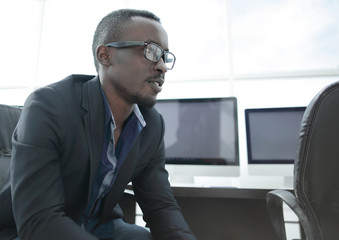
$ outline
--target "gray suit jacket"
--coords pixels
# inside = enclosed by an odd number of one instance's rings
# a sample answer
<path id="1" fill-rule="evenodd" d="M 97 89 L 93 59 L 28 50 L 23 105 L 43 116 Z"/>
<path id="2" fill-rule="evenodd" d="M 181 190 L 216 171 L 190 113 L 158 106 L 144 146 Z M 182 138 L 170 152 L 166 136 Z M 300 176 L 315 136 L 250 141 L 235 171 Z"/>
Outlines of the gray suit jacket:
<path id="1" fill-rule="evenodd" d="M 77 239 L 88 240 L 97 239 L 92 235 L 85 231 L 76 223 L 82 215 L 87 204 L 99 165 L 103 143 L 104 125 L 104 110 L 98 77 L 83 75 L 72 75 L 64 80 L 37 90 L 28 97 L 12 140 L 13 146 L 11 169 L 11 182 L 0 192 L 0 239 L 10 239 L 18 231 L 21 240 L 72 240 Z M 136 199 L 143 211 L 145 221 L 149 224 L 154 240 L 185 239 L 195 239 L 186 223 L 172 194 L 164 164 L 165 158 L 163 137 L 164 133 L 164 125 L 162 117 L 154 108 L 148 109 L 139 107 L 147 124 L 136 140 L 128 156 L 121 167 L 114 184 L 104 200 L 103 205 L 103 211 L 100 221 L 105 222 L 115 217 L 116 213 L 113 209 L 122 195 L 127 184 L 132 181 Z"/>

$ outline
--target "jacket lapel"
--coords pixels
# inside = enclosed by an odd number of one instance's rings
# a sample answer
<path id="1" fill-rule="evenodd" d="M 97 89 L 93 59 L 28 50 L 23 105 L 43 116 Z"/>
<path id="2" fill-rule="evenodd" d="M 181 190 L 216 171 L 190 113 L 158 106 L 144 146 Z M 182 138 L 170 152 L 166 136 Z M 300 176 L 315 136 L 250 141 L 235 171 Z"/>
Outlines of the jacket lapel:
<path id="1" fill-rule="evenodd" d="M 130 152 L 121 166 L 118 172 L 114 182 L 110 190 L 107 194 L 103 201 L 103 209 L 101 218 L 101 222 L 103 222 L 111 216 L 112 210 L 118 202 L 122 196 L 126 187 L 130 180 L 134 172 L 135 167 L 139 158 L 135 157 L 139 154 L 140 150 L 140 137 L 138 137 L 134 143 L 132 148 Z"/>
<path id="2" fill-rule="evenodd" d="M 94 78 L 87 82 L 83 86 L 83 97 L 82 106 L 87 112 L 83 117 L 85 128 L 90 157 L 90 176 L 88 198 L 89 199 L 96 176 L 100 162 L 103 143 L 104 137 L 104 113 L 103 102 L 101 93 L 100 88 L 100 83 L 98 77 L 94 77 Z"/>

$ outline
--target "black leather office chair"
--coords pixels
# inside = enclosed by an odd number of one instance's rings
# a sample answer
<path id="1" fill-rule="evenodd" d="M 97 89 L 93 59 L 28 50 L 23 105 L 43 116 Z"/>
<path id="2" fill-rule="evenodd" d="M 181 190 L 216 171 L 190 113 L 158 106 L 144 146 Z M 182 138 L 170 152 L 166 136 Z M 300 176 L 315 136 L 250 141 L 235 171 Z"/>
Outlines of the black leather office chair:
<path id="1" fill-rule="evenodd" d="M 9 167 L 12 147 L 11 142 L 11 137 L 17 123 L 19 119 L 21 112 L 21 108 L 19 107 L 4 105 L 0 104 L 0 190 L 4 184 L 7 180 L 9 176 Z"/>
<path id="2" fill-rule="evenodd" d="M 286 234 L 282 210 L 282 202 L 286 203 L 294 212 L 298 217 L 307 240 L 335 240 L 339 239 L 339 81 L 326 87 L 315 96 L 306 109 L 301 125 L 299 143 L 294 168 L 294 195 L 284 190 L 276 190 L 272 191 L 267 194 L 267 206 L 275 229 L 280 239 L 285 240 Z"/>

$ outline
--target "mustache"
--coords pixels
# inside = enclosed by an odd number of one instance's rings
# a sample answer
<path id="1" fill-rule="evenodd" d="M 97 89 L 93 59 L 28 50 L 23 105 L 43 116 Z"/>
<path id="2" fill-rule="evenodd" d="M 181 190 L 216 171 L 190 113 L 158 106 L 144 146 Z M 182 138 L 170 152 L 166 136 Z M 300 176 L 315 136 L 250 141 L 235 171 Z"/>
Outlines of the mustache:
<path id="1" fill-rule="evenodd" d="M 152 76 L 147 78 L 146 80 L 148 81 L 156 79 L 160 79 L 164 80 L 165 79 L 165 75 L 163 74 L 157 74 Z"/>

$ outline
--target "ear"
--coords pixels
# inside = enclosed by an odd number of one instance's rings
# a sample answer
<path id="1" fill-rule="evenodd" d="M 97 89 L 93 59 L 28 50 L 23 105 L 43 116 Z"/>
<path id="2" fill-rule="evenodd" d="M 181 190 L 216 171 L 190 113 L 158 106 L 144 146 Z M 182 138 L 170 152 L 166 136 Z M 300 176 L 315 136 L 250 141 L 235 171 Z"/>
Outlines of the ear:
<path id="1" fill-rule="evenodd" d="M 99 45 L 96 50 L 96 56 L 98 61 L 101 65 L 108 66 L 111 64 L 110 61 L 110 55 L 108 49 L 108 47 L 104 45 Z"/>

